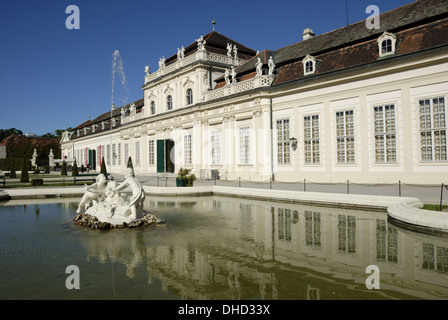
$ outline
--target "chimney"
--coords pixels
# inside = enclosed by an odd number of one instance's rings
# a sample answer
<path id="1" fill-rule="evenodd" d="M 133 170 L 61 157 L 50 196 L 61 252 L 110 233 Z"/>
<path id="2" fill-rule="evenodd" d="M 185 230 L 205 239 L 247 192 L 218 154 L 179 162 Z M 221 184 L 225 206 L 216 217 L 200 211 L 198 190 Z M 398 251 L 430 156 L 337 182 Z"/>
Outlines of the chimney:
<path id="1" fill-rule="evenodd" d="M 303 40 L 306 40 L 314 37 L 315 34 L 314 34 L 312 29 L 308 28 L 306 28 L 303 33 L 302 36 L 303 36 Z"/>

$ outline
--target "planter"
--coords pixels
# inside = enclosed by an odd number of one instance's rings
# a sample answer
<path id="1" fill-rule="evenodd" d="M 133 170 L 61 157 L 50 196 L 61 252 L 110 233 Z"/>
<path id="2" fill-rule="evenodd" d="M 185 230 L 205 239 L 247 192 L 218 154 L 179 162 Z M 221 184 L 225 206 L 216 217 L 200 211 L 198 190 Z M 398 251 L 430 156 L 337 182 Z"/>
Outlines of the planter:
<path id="1" fill-rule="evenodd" d="M 176 178 L 176 186 L 179 187 L 186 187 L 188 182 L 188 179 L 182 179 Z"/>

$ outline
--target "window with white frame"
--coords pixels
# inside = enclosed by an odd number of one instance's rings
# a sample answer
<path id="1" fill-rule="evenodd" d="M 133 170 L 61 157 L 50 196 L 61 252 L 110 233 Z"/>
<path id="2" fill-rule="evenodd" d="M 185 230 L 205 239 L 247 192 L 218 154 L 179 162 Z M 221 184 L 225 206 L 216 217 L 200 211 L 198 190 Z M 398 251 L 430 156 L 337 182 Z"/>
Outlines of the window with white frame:
<path id="1" fill-rule="evenodd" d="M 214 131 L 212 131 L 211 136 L 211 147 L 212 165 L 217 165 L 221 164 L 221 132 L 218 130 Z"/>
<path id="2" fill-rule="evenodd" d="M 338 251 L 342 253 L 356 253 L 356 217 L 349 215 L 338 215 Z"/>
<path id="3" fill-rule="evenodd" d="M 172 110 L 173 106 L 173 99 L 171 95 L 168 95 L 167 100 L 167 110 Z"/>
<path id="4" fill-rule="evenodd" d="M 304 75 L 308 75 L 313 74 L 316 72 L 316 65 L 317 61 L 316 58 L 310 55 L 307 55 L 302 61 L 303 66 L 304 70 Z"/>
<path id="5" fill-rule="evenodd" d="M 140 143 L 141 142 L 137 141 L 135 143 L 135 165 L 140 165 Z"/>
<path id="6" fill-rule="evenodd" d="M 106 151 L 106 161 L 107 165 L 110 165 L 111 163 L 111 158 L 110 160 L 111 156 L 111 149 L 110 147 L 112 146 L 108 145 L 107 144 Z"/>
<path id="7" fill-rule="evenodd" d="M 124 143 L 124 163 L 127 163 L 129 156 L 129 143 Z"/>
<path id="8" fill-rule="evenodd" d="M 112 165 L 114 165 L 115 167 L 116 163 L 116 144 L 113 144 L 112 147 Z"/>
<path id="9" fill-rule="evenodd" d="M 150 110 L 151 114 L 155 114 L 156 112 L 155 102 L 153 101 L 151 101 L 150 106 Z"/>
<path id="10" fill-rule="evenodd" d="M 192 163 L 192 145 L 191 134 L 187 134 L 189 135 L 184 135 L 184 164 L 191 165 Z"/>
<path id="11" fill-rule="evenodd" d="M 304 150 L 305 164 L 316 164 L 320 163 L 320 134 L 319 119 L 319 115 L 315 115 L 311 116 L 304 116 Z"/>
<path id="12" fill-rule="evenodd" d="M 121 165 L 121 143 L 118 143 L 118 149 L 117 147 L 118 151 L 118 157 L 117 155 L 118 159 L 118 165 L 122 166 Z"/>
<path id="13" fill-rule="evenodd" d="M 397 39 L 395 35 L 391 33 L 387 32 L 384 32 L 377 40 L 379 48 L 379 57 L 383 57 L 395 54 L 396 50 Z"/>
<path id="14" fill-rule="evenodd" d="M 305 244 L 308 246 L 319 248 L 321 247 L 321 213 L 319 212 L 310 211 L 306 210 L 304 213 L 305 217 Z"/>
<path id="15" fill-rule="evenodd" d="M 394 163 L 397 161 L 396 148 L 396 137 L 395 114 L 395 105 L 385 105 L 383 106 L 375 106 L 374 110 L 375 152 L 375 163 Z"/>
<path id="16" fill-rule="evenodd" d="M 243 127 L 239 129 L 240 151 L 240 164 L 250 164 L 251 159 L 250 154 L 250 146 L 251 148 L 250 139 L 250 127 Z"/>
<path id="17" fill-rule="evenodd" d="M 376 219 L 376 239 L 377 237 L 376 245 L 377 249 L 376 260 L 381 261 L 393 262 L 394 263 L 398 262 L 399 245 L 398 236 L 398 230 L 391 225 L 387 220 L 383 219 Z"/>
<path id="18" fill-rule="evenodd" d="M 155 144 L 154 140 L 150 140 L 149 143 L 148 147 L 148 151 L 149 165 L 154 165 L 155 163 Z"/>
<path id="19" fill-rule="evenodd" d="M 193 92 L 191 88 L 187 89 L 186 95 L 187 101 L 187 105 L 193 104 Z"/>
<path id="20" fill-rule="evenodd" d="M 427 162 L 434 161 L 447 161 L 447 125 L 445 100 L 444 96 L 435 98 L 419 100 L 420 132 L 421 157 L 421 161 Z"/>
<path id="21" fill-rule="evenodd" d="M 355 111 L 351 110 L 336 112 L 336 116 L 337 152 L 337 163 L 355 163 L 355 142 L 354 119 L 354 112 Z"/>
<path id="22" fill-rule="evenodd" d="M 290 164 L 290 140 L 289 142 L 290 134 L 290 128 L 289 119 L 276 120 L 277 132 L 277 156 L 278 164 Z"/>

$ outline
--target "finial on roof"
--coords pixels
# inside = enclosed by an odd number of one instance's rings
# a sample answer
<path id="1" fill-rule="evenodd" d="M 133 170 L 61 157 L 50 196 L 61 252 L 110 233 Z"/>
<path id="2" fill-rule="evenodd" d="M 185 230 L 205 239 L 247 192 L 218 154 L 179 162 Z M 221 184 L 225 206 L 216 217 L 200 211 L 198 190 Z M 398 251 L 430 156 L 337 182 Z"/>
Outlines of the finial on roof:
<path id="1" fill-rule="evenodd" d="M 215 26 L 216 22 L 214 18 L 212 22 L 213 27 L 213 31 L 215 31 Z"/>

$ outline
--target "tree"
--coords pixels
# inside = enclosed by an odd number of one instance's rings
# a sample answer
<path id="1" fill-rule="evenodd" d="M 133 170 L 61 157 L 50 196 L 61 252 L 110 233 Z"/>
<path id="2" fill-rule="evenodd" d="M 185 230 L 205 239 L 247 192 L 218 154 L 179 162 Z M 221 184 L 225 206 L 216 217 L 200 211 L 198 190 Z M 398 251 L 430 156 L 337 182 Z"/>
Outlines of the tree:
<path id="1" fill-rule="evenodd" d="M 132 162 L 132 158 L 129 156 L 127 164 L 127 168 L 131 168 L 133 173 L 133 177 L 135 177 L 134 170 Z"/>
<path id="2" fill-rule="evenodd" d="M 22 166 L 21 176 L 20 181 L 23 182 L 29 182 L 29 178 L 27 162 L 28 161 L 26 156 L 25 154 Z"/>
<path id="3" fill-rule="evenodd" d="M 63 160 L 61 171 L 61 175 L 66 176 L 67 176 L 67 166 L 65 160 Z"/>
<path id="4" fill-rule="evenodd" d="M 16 171 L 13 159 L 11 162 L 10 169 L 10 178 L 17 178 Z"/>
<path id="5" fill-rule="evenodd" d="M 57 136 L 49 132 L 46 133 L 42 135 L 41 136 L 41 137 L 50 138 L 57 138 Z"/>
<path id="6" fill-rule="evenodd" d="M 11 128 L 9 129 L 0 129 L 0 141 L 9 136 L 13 134 L 19 135 L 22 136 L 23 134 L 24 133 L 20 130 L 15 128 Z"/>
<path id="7" fill-rule="evenodd" d="M 76 160 L 75 158 L 72 171 L 72 176 L 77 176 L 79 174 Z"/>
<path id="8" fill-rule="evenodd" d="M 106 165 L 104 159 L 104 157 L 102 157 L 101 166 L 100 173 L 104 174 L 107 178 L 107 172 Z"/>

